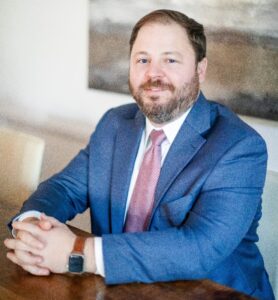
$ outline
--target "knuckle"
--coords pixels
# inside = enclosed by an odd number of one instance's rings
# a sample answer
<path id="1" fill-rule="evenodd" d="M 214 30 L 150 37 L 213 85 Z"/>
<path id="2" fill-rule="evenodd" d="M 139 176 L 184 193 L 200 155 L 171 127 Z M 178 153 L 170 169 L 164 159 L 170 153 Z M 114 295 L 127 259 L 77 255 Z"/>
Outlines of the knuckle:
<path id="1" fill-rule="evenodd" d="M 20 251 L 25 250 L 26 250 L 26 247 L 24 243 L 20 240 L 15 244 L 15 245 L 14 249 L 17 250 L 22 250 Z"/>
<path id="2" fill-rule="evenodd" d="M 27 252 L 20 250 L 16 250 L 15 253 L 18 259 L 23 262 L 26 263 L 29 261 Z"/>
<path id="3" fill-rule="evenodd" d="M 28 234 L 29 235 L 26 231 L 22 231 L 22 230 L 18 232 L 17 238 L 24 242 L 26 242 L 28 238 Z"/>
<path id="4" fill-rule="evenodd" d="M 21 239 L 22 237 L 23 231 L 19 230 L 16 230 L 16 237 L 17 239 Z"/>
<path id="5" fill-rule="evenodd" d="M 25 231 L 21 231 L 20 238 L 19 238 L 22 242 L 26 244 L 30 244 L 32 242 L 32 238 L 29 233 Z"/>
<path id="6" fill-rule="evenodd" d="M 22 251 L 18 249 L 15 249 L 14 253 L 17 259 L 21 259 L 22 255 Z"/>

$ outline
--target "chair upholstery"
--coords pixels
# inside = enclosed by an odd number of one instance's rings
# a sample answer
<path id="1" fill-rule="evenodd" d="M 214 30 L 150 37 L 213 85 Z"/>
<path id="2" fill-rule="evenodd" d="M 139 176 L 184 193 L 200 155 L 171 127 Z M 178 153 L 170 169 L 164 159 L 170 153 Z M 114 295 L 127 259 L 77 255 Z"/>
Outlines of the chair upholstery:
<path id="1" fill-rule="evenodd" d="M 262 210 L 263 214 L 258 231 L 260 239 L 258 245 L 261 251 L 264 258 L 266 268 L 269 275 L 271 284 L 276 298 L 278 299 L 278 172 L 268 171 L 266 179 L 266 183 L 263 195 L 263 201 Z"/>
<path id="2" fill-rule="evenodd" d="M 44 141 L 40 138 L 4 127 L 0 128 L 0 165 L 1 163 L 0 172 L 0 201 L 8 201 L 16 205 L 21 205 L 23 200 L 24 200 L 29 196 L 31 192 L 35 190 L 38 184 L 40 175 L 44 148 Z"/>

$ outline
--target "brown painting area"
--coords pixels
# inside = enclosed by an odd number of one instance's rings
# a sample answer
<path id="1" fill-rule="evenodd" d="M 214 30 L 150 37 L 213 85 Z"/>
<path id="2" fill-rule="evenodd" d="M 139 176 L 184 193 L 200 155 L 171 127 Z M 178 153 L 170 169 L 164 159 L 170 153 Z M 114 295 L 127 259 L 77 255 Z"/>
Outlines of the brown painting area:
<path id="1" fill-rule="evenodd" d="M 278 38 L 259 35 L 230 30 L 216 31 L 206 30 L 208 45 L 207 55 L 209 62 L 207 77 L 202 89 L 208 98 L 224 104 L 230 107 L 236 113 L 275 120 L 278 120 Z M 128 70 L 129 48 L 128 44 L 131 27 L 127 25 L 117 24 L 107 22 L 103 24 L 90 27 L 89 38 L 89 87 L 97 89 L 122 93 L 129 93 L 128 86 Z"/>

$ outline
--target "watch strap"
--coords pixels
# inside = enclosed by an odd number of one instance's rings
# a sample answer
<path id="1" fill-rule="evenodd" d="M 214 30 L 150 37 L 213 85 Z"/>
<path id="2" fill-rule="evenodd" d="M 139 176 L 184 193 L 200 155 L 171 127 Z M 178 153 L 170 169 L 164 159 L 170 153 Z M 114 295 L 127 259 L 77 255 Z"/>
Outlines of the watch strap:
<path id="1" fill-rule="evenodd" d="M 87 237 L 77 236 L 75 240 L 73 248 L 72 253 L 77 253 L 84 254 L 84 250 L 86 238 Z"/>

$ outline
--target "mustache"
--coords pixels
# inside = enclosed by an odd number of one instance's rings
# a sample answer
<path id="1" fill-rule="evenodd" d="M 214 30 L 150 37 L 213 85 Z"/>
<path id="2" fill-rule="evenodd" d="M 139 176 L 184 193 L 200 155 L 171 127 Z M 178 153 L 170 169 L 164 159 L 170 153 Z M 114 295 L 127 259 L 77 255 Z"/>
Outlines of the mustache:
<path id="1" fill-rule="evenodd" d="M 164 90 L 168 90 L 173 91 L 175 90 L 175 88 L 172 84 L 161 81 L 163 80 L 158 79 L 154 80 L 150 79 L 149 80 L 139 86 L 139 88 L 145 90 L 145 89 L 156 88 L 160 88 Z"/>

